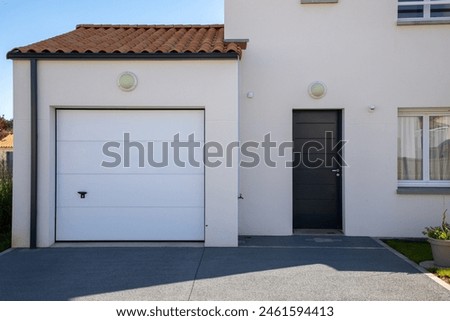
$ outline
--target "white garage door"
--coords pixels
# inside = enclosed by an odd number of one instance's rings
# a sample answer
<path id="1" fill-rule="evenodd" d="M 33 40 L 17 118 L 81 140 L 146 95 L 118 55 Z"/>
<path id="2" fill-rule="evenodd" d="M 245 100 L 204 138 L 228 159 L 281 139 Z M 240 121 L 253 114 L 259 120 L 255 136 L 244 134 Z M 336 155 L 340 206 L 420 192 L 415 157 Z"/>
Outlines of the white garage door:
<path id="1" fill-rule="evenodd" d="M 202 148 L 191 148 L 194 160 L 200 162 L 200 167 L 189 161 L 189 149 L 185 147 L 179 148 L 179 156 L 171 145 L 176 134 L 181 142 L 186 142 L 192 133 L 203 148 L 204 138 L 204 112 L 199 110 L 57 110 L 57 180 L 56 241 L 113 241 L 174 240 L 199 241 L 204 240 L 204 173 Z M 79 192 L 86 192 L 83 199 Z M 165 158 L 168 164 L 164 166 Z"/>

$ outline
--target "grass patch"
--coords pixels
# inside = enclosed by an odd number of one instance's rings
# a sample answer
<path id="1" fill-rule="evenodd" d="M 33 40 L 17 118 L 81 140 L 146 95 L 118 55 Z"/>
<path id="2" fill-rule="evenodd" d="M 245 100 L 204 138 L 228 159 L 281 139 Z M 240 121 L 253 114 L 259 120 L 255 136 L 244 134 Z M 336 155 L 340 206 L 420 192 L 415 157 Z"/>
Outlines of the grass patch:
<path id="1" fill-rule="evenodd" d="M 431 248 L 430 244 L 426 241 L 413 241 L 405 240 L 391 239 L 389 240 L 384 240 L 382 241 L 398 252 L 402 254 L 411 260 L 418 264 L 423 261 L 429 261 L 433 260 Z M 450 268 L 434 268 L 428 270 L 433 273 L 440 278 L 450 284 Z"/>
<path id="2" fill-rule="evenodd" d="M 432 256 L 431 248 L 430 244 L 426 241 L 416 241 L 400 240 L 394 239 L 396 240 L 384 240 L 384 242 L 392 248 L 404 255 L 417 264 L 423 261 L 428 261 L 433 259 Z"/>

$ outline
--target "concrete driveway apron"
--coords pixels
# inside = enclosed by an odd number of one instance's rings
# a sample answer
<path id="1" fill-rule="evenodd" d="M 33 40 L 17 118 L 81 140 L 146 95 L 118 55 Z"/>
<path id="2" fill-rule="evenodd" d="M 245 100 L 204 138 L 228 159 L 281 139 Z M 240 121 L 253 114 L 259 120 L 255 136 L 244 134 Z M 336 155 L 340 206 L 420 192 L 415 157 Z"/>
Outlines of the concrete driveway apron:
<path id="1" fill-rule="evenodd" d="M 285 237 L 241 237 L 238 248 L 167 247 L 161 246 L 120 247 L 113 244 L 108 247 L 57 247 L 33 250 L 25 249 L 15 249 L 0 255 L 0 300 L 149 300 L 153 301 L 178 300 L 270 300 L 372 300 L 450 300 L 450 291 L 433 280 L 371 238 L 359 237 L 302 235 Z"/>

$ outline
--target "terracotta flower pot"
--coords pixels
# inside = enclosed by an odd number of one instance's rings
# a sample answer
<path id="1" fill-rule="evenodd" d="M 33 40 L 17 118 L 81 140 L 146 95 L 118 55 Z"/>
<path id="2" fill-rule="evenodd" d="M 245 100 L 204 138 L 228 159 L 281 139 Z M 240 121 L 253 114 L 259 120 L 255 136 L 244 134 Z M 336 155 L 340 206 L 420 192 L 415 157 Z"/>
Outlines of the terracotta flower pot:
<path id="1" fill-rule="evenodd" d="M 434 262 L 436 265 L 444 267 L 450 267 L 450 240 L 440 240 L 429 238 L 428 237 L 428 241 L 431 245 L 431 246 Z"/>

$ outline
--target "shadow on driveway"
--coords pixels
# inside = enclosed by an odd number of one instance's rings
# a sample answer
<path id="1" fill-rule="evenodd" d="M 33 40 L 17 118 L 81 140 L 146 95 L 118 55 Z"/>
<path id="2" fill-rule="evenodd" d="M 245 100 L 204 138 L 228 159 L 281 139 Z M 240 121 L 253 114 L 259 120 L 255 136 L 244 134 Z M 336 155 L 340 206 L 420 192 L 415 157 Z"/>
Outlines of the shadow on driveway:
<path id="1" fill-rule="evenodd" d="M 359 300 L 450 300 L 450 292 L 369 238 L 354 238 L 342 236 L 319 237 L 311 236 L 293 236 L 289 237 L 242 237 L 238 248 L 175 248 L 171 247 L 109 248 L 52 248 L 32 250 L 26 249 L 17 249 L 0 256 L 0 300 L 154 300 Z"/>

